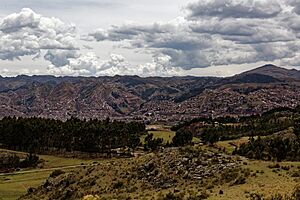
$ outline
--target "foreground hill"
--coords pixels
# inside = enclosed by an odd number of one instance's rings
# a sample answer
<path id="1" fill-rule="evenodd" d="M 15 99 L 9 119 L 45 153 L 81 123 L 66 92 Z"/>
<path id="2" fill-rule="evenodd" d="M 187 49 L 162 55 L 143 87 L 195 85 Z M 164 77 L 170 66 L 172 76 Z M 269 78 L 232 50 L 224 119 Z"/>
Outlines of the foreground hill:
<path id="1" fill-rule="evenodd" d="M 54 171 L 39 187 L 28 189 L 27 194 L 19 198 L 23 200 L 42 199 L 81 199 L 86 200 L 115 199 L 119 200 L 130 199 L 185 200 L 197 200 L 201 199 L 224 200 L 229 200 L 234 199 L 245 200 L 258 199 L 257 196 L 267 200 L 284 199 L 283 195 L 292 195 L 296 198 L 285 198 L 291 200 L 298 200 L 299 190 L 299 186 L 297 187 L 299 180 L 298 173 L 300 164 L 287 162 L 276 165 L 270 162 L 260 162 L 237 157 L 225 155 L 221 153 L 215 153 L 195 147 L 175 149 L 166 149 L 160 152 L 147 154 L 136 158 L 120 159 L 109 160 L 101 162 L 96 165 L 87 167 L 69 172 L 58 170 Z"/>
<path id="2" fill-rule="evenodd" d="M 133 119 L 157 121 L 175 121 L 203 116 L 246 115 L 261 113 L 276 107 L 295 107 L 300 99 L 300 72 L 296 70 L 288 70 L 271 65 L 267 65 L 251 71 L 227 78 L 205 77 L 171 77 L 167 78 L 155 77 L 143 78 L 136 76 L 94 77 L 64 77 L 42 76 L 19 76 L 11 78 L 0 77 L 0 116 L 22 116 L 27 117 L 34 116 L 65 119 L 71 116 L 82 118 L 104 118 L 109 117 L 117 119 Z"/>

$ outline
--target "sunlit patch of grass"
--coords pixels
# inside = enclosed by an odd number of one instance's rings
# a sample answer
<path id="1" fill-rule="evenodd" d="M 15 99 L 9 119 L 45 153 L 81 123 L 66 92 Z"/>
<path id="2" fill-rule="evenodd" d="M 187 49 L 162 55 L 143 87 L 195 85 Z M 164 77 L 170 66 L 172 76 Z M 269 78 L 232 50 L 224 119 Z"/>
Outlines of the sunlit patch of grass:
<path id="1" fill-rule="evenodd" d="M 235 147 L 239 147 L 240 145 L 248 142 L 249 138 L 250 137 L 244 137 L 237 139 L 233 140 L 221 141 L 217 142 L 215 146 L 223 149 L 224 148 L 227 153 L 232 153 L 234 151 Z"/>
<path id="2" fill-rule="evenodd" d="M 164 130 L 166 131 L 148 131 L 149 135 L 150 134 L 152 133 L 155 139 L 156 138 L 162 138 L 165 144 L 166 143 L 168 142 L 171 143 L 174 136 L 175 136 L 175 132 L 171 131 L 170 131 Z"/>
<path id="3" fill-rule="evenodd" d="M 33 169 L 22 169 L 19 174 L 0 176 L 0 200 L 5 199 L 6 200 L 16 199 L 27 192 L 27 189 L 31 187 L 36 187 L 42 184 L 49 176 L 53 170 L 39 171 L 41 172 L 25 173 L 23 175 L 22 171 L 39 170 L 41 168 L 37 168 Z M 96 160 L 88 160 L 68 158 L 46 155 L 39 155 L 40 159 L 44 160 L 42 165 L 42 170 L 47 169 L 64 167 L 81 165 L 82 164 L 87 165 L 92 164 Z M 15 153 L 18 155 L 23 155 L 28 153 L 6 150 L 1 148 L 1 153 L 9 152 L 11 153 Z M 73 169 L 63 169 L 65 171 L 69 171 Z"/>
<path id="4" fill-rule="evenodd" d="M 0 178 L 0 199 L 16 199 L 22 195 L 26 193 L 27 189 L 31 187 L 36 187 L 40 185 L 44 181 L 45 181 L 51 172 L 49 171 L 45 171 L 41 172 L 38 172 L 26 174 L 8 175 Z"/>
<path id="5" fill-rule="evenodd" d="M 269 197 L 274 194 L 279 193 L 283 195 L 292 192 L 294 188 L 297 184 L 297 180 L 293 178 L 289 175 L 287 171 L 281 169 L 280 172 L 276 173 L 268 167 L 273 164 L 272 162 L 256 161 L 249 160 L 245 159 L 243 162 L 243 168 L 247 168 L 251 171 L 251 175 L 246 179 L 246 183 L 242 185 L 230 186 L 226 185 L 224 186 L 220 186 L 212 191 L 216 195 L 211 195 L 209 199 L 212 200 L 230 200 L 235 199 L 244 200 L 249 199 L 249 194 L 254 193 L 262 194 L 266 197 Z M 282 166 L 291 166 L 295 169 L 300 166 L 300 162 L 283 162 L 279 164 Z M 219 190 L 221 190 L 225 193 L 221 195 L 218 194 Z"/>

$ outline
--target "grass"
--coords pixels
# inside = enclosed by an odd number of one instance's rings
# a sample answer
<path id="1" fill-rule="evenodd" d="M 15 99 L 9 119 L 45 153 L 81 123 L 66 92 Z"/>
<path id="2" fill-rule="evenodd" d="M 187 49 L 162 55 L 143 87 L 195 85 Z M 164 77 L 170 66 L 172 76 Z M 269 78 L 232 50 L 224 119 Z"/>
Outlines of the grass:
<path id="1" fill-rule="evenodd" d="M 296 180 L 289 175 L 287 171 L 281 170 L 277 173 L 273 172 L 268 166 L 274 163 L 271 162 L 255 161 L 250 161 L 248 160 L 246 165 L 242 167 L 250 169 L 252 174 L 256 173 L 256 176 L 251 176 L 246 179 L 246 183 L 242 185 L 232 186 L 221 186 L 213 190 L 214 194 L 210 196 L 209 200 L 230 200 L 235 199 L 244 200 L 249 199 L 248 196 L 252 193 L 257 193 L 262 194 L 267 197 L 273 194 L 279 193 L 284 195 L 284 194 L 292 192 L 292 191 L 297 184 L 297 180 Z M 296 170 L 298 165 L 300 167 L 300 162 L 283 162 L 279 164 L 282 166 L 289 166 L 293 165 Z M 225 193 L 222 195 L 218 194 L 219 190 L 221 190 Z"/>
<path id="2" fill-rule="evenodd" d="M 30 173 L 23 173 L 22 175 L 22 171 L 38 170 L 40 169 L 24 169 L 20 171 L 21 173 L 19 174 L 8 175 L 4 176 L 0 176 L 0 200 L 9 200 L 16 199 L 22 195 L 26 193 L 27 189 L 31 187 L 36 187 L 42 184 L 49 176 L 52 172 L 51 168 L 56 168 L 72 166 L 80 165 L 82 164 L 87 165 L 91 164 L 96 160 L 87 160 L 68 158 L 59 157 L 55 156 L 43 155 L 39 155 L 39 158 L 45 160 L 41 168 L 44 169 L 50 169 L 49 171 L 45 171 Z M 13 152 L 19 154 L 23 154 L 25 153 L 6 150 L 1 149 L 0 153 L 1 152 Z M 63 169 L 63 171 L 68 171 L 72 169 Z"/>
<path id="3" fill-rule="evenodd" d="M 234 150 L 236 145 L 237 147 L 244 143 L 247 143 L 249 139 L 249 137 L 243 137 L 235 140 L 220 141 L 216 143 L 216 147 L 225 148 L 226 152 L 231 154 Z"/>
<path id="4" fill-rule="evenodd" d="M 300 162 L 281 162 L 279 166 L 294 166 L 288 171 L 282 169 L 277 172 L 267 166 L 269 166 L 275 163 L 270 162 L 251 160 L 241 157 L 242 167 L 251 170 L 251 175 L 246 178 L 246 183 L 241 185 L 235 185 L 231 186 L 227 185 L 217 186 L 208 190 L 210 194 L 209 200 L 233 200 L 231 199 L 247 200 L 251 193 L 256 193 L 263 194 L 267 197 L 271 194 L 279 193 L 284 194 L 291 192 L 296 185 L 299 184 L 300 179 L 291 177 L 289 171 L 300 170 L 296 167 L 300 167 Z M 52 170 L 39 172 L 19 174 L 14 175 L 0 176 L 0 199 L 9 200 L 16 199 L 25 193 L 29 187 L 36 187 L 42 184 L 49 176 Z M 118 165 L 117 169 L 121 172 L 123 168 L 125 172 L 129 165 L 125 162 L 131 163 L 131 165 L 135 165 L 135 161 L 132 157 L 133 160 L 122 159 L 110 160 L 104 160 L 100 166 L 102 170 L 94 172 L 96 174 L 90 177 L 101 176 L 98 180 L 101 187 L 107 186 L 104 183 L 104 179 L 109 178 L 109 179 L 117 178 L 115 172 L 110 171 L 111 166 L 104 163 L 113 161 L 113 165 Z M 43 155 L 38 156 L 45 161 L 42 169 L 56 168 L 83 164 L 88 165 L 94 162 L 96 160 L 88 160 L 65 158 L 55 156 Z M 233 151 L 234 146 L 248 141 L 247 137 L 235 140 L 218 142 L 215 146 L 224 148 L 229 155 Z M 148 132 L 153 134 L 155 138 L 162 138 L 165 142 L 171 142 L 175 134 L 175 133 L 167 129 L 154 130 L 152 129 L 148 131 Z M 146 192 L 142 191 L 140 185 L 137 185 L 140 194 L 142 194 L 146 197 L 158 197 L 159 192 L 153 190 Z M 196 192 L 202 189 L 200 186 L 193 184 L 189 186 L 189 190 Z M 221 190 L 225 193 L 220 196 L 219 192 Z M 211 147 L 202 146 L 201 148 L 206 148 L 211 149 Z M 65 171 L 70 171 L 71 169 L 62 170 Z M 101 174 L 106 174 L 103 178 Z M 173 193 L 173 189 L 169 191 Z"/>
<path id="5" fill-rule="evenodd" d="M 173 138 L 174 137 L 176 133 L 175 132 L 170 130 L 171 127 L 167 126 L 157 125 L 150 125 L 148 126 L 147 127 L 148 133 L 150 134 L 152 133 L 155 139 L 156 138 L 161 138 L 163 139 L 163 143 L 166 144 L 167 142 L 171 143 Z M 194 137 L 192 141 L 195 143 L 199 143 L 201 139 Z M 141 139 L 142 143 L 143 142 L 145 137 L 144 135 Z"/>
<path id="6" fill-rule="evenodd" d="M 274 163 L 270 161 L 264 161 L 250 160 L 246 158 L 241 157 L 242 163 L 246 163 L 241 167 L 250 169 L 252 174 L 256 174 L 247 178 L 246 184 L 235 186 L 222 186 L 214 189 L 212 194 L 210 195 L 209 200 L 228 200 L 237 199 L 242 200 L 247 199 L 251 193 L 255 193 L 262 194 L 266 197 L 268 197 L 277 193 L 283 194 L 290 193 L 299 182 L 300 180 L 294 178 L 289 175 L 287 171 L 280 169 L 280 172 L 275 172 L 267 166 L 274 165 Z M 248 142 L 249 137 L 244 137 L 239 139 L 227 141 L 221 141 L 216 143 L 215 147 L 220 148 L 225 148 L 225 152 L 228 154 L 232 153 L 235 147 L 247 142 Z M 300 162 L 279 162 L 280 166 L 294 166 L 289 170 L 300 170 L 296 168 L 300 166 Z M 224 193 L 223 195 L 219 195 L 218 193 L 221 189 Z"/>
<path id="7" fill-rule="evenodd" d="M 168 143 L 167 142 L 171 143 L 174 136 L 175 136 L 175 132 L 167 130 L 160 130 L 156 131 L 148 131 L 149 135 L 150 134 L 152 133 L 155 139 L 156 138 L 162 138 L 164 143 Z"/>
<path id="8" fill-rule="evenodd" d="M 46 180 L 46 178 L 50 175 L 51 171 L 47 171 L 45 172 L 37 172 L 33 174 L 29 173 L 30 174 L 19 174 L 15 175 L 1 176 L 0 179 L 0 199 L 7 200 L 17 199 L 17 198 L 26 193 L 27 189 L 31 187 L 35 187 L 40 186 L 42 182 Z"/>
<path id="9" fill-rule="evenodd" d="M 78 165 L 82 164 L 82 163 L 86 165 L 89 164 L 90 164 L 95 160 L 87 160 L 72 158 L 66 158 L 54 156 L 44 155 L 40 155 L 39 158 L 45 160 L 43 168 L 53 168 L 62 167 Z"/>

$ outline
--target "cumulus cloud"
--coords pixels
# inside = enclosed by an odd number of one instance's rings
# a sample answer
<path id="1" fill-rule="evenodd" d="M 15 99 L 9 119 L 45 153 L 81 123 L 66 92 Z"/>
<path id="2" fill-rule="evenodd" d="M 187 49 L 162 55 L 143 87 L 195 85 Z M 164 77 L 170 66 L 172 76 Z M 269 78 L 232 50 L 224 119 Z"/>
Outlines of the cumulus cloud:
<path id="1" fill-rule="evenodd" d="M 154 58 L 153 62 L 136 66 L 132 66 L 123 56 L 116 54 L 111 54 L 110 59 L 101 61 L 93 52 L 83 54 L 78 47 L 76 40 L 77 35 L 75 26 L 71 24 L 67 24 L 56 18 L 50 18 L 44 17 L 27 8 L 23 8 L 20 13 L 15 13 L 7 16 L 0 21 L 0 59 L 7 60 L 21 59 L 21 57 L 28 55 L 33 58 L 40 57 L 43 53 L 43 58 L 51 63 L 47 69 L 49 74 L 59 75 L 84 76 L 117 75 L 115 74 L 127 75 L 136 74 L 142 76 L 166 76 L 178 73 L 182 68 L 175 68 L 170 65 L 170 57 L 165 55 Z M 99 30 L 89 35 L 97 40 L 106 40 L 104 39 L 114 40 L 114 38 L 119 41 L 127 39 L 133 39 L 133 37 L 138 37 L 148 30 L 149 42 L 151 34 L 160 34 L 164 33 L 166 29 L 170 32 L 174 32 L 176 27 L 168 24 L 156 24 L 144 27 L 145 26 L 132 25 L 131 29 L 124 29 L 116 27 L 109 31 L 103 31 Z M 175 35 L 175 40 L 171 34 L 168 39 L 166 37 L 162 47 L 156 46 L 158 43 L 154 42 L 148 46 L 158 48 L 162 48 L 165 46 L 171 46 L 171 48 L 184 45 L 188 48 L 199 48 L 192 45 L 198 38 L 185 38 L 184 35 Z M 20 74 L 6 69 L 1 71 L 2 75 Z M 34 71 L 24 70 L 19 71 L 24 74 L 32 74 Z M 90 45 L 84 44 L 83 48 L 91 50 Z M 142 43 L 135 42 L 137 46 L 141 46 Z M 115 32 L 112 36 L 107 34 Z M 203 39 L 203 45 L 206 39 Z"/>
<path id="2" fill-rule="evenodd" d="M 154 59 L 151 63 L 147 63 L 142 65 L 134 66 L 129 63 L 122 55 L 116 54 L 111 54 L 109 60 L 100 61 L 99 58 L 93 53 L 91 52 L 84 55 L 81 55 L 77 58 L 69 58 L 69 64 L 62 66 L 58 66 L 50 65 L 48 68 L 48 72 L 55 75 L 86 76 L 101 76 L 108 75 L 106 76 L 119 75 L 131 75 L 133 74 L 141 76 L 164 76 L 181 75 L 183 71 L 180 67 L 172 67 L 170 64 L 170 57 L 166 56 L 159 56 Z"/>
<path id="3" fill-rule="evenodd" d="M 0 21 L 0 59 L 5 60 L 10 60 L 19 59 L 23 56 L 28 55 L 35 57 L 40 55 L 43 50 L 57 49 L 66 50 L 76 50 L 76 29 L 74 25 L 70 24 L 65 24 L 60 20 L 56 18 L 50 18 L 44 17 L 36 13 L 28 8 L 23 8 L 20 13 L 16 13 L 9 15 Z"/>
<path id="4" fill-rule="evenodd" d="M 107 40 L 115 42 L 127 48 L 139 48 L 148 52 L 152 52 L 154 57 L 157 55 L 169 56 L 170 66 L 175 67 L 180 67 L 185 70 L 208 67 L 218 65 L 227 65 L 275 61 L 281 59 L 291 59 L 299 52 L 300 20 L 297 10 L 300 4 L 295 0 L 274 1 L 269 0 L 199 0 L 186 6 L 187 15 L 168 22 L 163 22 L 145 25 L 143 24 L 127 24 L 120 26 L 113 26 L 109 29 L 105 30 L 97 30 L 89 34 L 89 40 L 93 39 L 99 42 Z"/>
<path id="5" fill-rule="evenodd" d="M 165 22 L 156 22 L 149 24 L 129 23 L 119 26 L 113 25 L 107 29 L 97 29 L 81 38 L 80 46 L 78 42 L 79 37 L 77 34 L 75 25 L 67 24 L 56 18 L 45 17 L 29 9 L 22 9 L 21 12 L 9 15 L 0 20 L 0 59 L 5 60 L 21 59 L 25 55 L 33 58 L 42 57 L 49 62 L 48 73 L 58 75 L 74 75 L 89 76 L 112 75 L 130 75 L 134 74 L 142 76 L 168 76 L 185 74 L 186 70 L 214 66 L 276 61 L 280 60 L 285 65 L 300 65 L 300 3 L 296 0 L 199 0 L 189 4 L 185 8 L 185 14 L 173 20 Z M 98 42 L 100 46 L 103 41 L 112 41 L 116 46 L 134 51 L 138 50 L 151 54 L 153 58 L 152 62 L 138 65 L 133 65 L 121 55 L 113 54 L 106 60 L 102 60 L 93 52 L 83 53 L 92 50 L 88 42 Z"/>
<path id="6" fill-rule="evenodd" d="M 70 64 L 70 58 L 78 58 L 80 55 L 77 50 L 67 50 L 53 49 L 49 49 L 44 56 L 44 59 L 50 61 L 54 66 L 58 67 L 68 65 Z"/>
<path id="7" fill-rule="evenodd" d="M 182 74 L 184 70 L 183 69 L 179 67 L 175 67 L 171 66 L 171 57 L 167 56 L 163 56 L 163 55 L 155 57 L 151 63 L 147 63 L 136 66 L 133 66 L 129 65 L 129 63 L 125 61 L 124 57 L 119 55 L 112 55 L 110 60 L 103 62 L 101 67 L 99 68 L 104 70 L 98 71 L 97 75 L 131 75 L 133 74 L 141 76 L 171 76 L 180 75 Z"/>
<path id="8" fill-rule="evenodd" d="M 76 58 L 68 58 L 66 63 L 64 64 L 66 65 L 50 65 L 48 68 L 48 72 L 51 74 L 59 75 L 64 76 L 62 75 L 79 76 L 84 76 L 95 75 L 96 69 L 98 65 L 98 60 L 97 56 L 93 53 L 90 52 L 85 55 L 80 55 Z"/>

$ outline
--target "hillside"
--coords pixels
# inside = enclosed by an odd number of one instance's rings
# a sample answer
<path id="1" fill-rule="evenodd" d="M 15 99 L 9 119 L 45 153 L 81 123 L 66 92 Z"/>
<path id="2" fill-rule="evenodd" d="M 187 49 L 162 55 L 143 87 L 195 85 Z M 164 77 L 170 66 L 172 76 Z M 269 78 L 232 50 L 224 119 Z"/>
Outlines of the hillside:
<path id="1" fill-rule="evenodd" d="M 197 119 L 172 127 L 173 135 L 168 126 L 154 125 L 147 127 L 148 133 L 146 138 L 142 136 L 137 148 L 131 150 L 123 146 L 132 146 L 126 142 L 126 138 L 132 140 L 135 133 L 133 125 L 138 123 L 127 123 L 113 122 L 105 121 L 101 122 L 96 120 L 82 121 L 75 119 L 60 122 L 56 120 L 31 118 L 5 118 L 0 129 L 8 136 L 1 139 L 0 143 L 17 144 L 15 149 L 21 149 L 17 143 L 25 144 L 22 149 L 26 151 L 31 144 L 39 144 L 40 148 L 54 146 L 67 149 L 69 144 L 91 147 L 96 141 L 96 152 L 101 153 L 102 148 L 121 147 L 118 154 L 107 154 L 99 161 L 89 161 L 90 165 L 85 165 L 86 161 L 80 165 L 71 165 L 67 167 L 45 168 L 49 173 L 43 173 L 39 180 L 33 179 L 24 179 L 27 173 L 42 173 L 42 169 L 26 169 L 22 170 L 11 169 L 12 173 L 1 174 L 0 195 L 6 197 L 19 196 L 19 199 L 80 199 L 86 200 L 111 199 L 147 199 L 168 200 L 172 199 L 195 200 L 201 199 L 218 200 L 234 199 L 245 200 L 263 199 L 270 200 L 280 199 L 285 200 L 298 200 L 300 192 L 299 181 L 300 158 L 299 154 L 300 140 L 300 106 L 295 109 L 281 108 L 272 110 L 261 115 L 237 118 L 207 118 Z M 39 134 L 45 125 L 49 127 L 45 130 L 56 130 L 60 126 L 61 132 Z M 151 148 L 149 143 L 154 144 L 159 138 L 163 138 L 156 148 Z M 132 157 L 122 156 L 122 149 L 132 153 Z M 79 156 L 76 148 L 71 148 L 69 153 Z M 14 187 L 18 187 L 19 195 L 12 195 L 9 191 L 17 191 Z M 153 132 L 157 132 L 154 139 L 147 139 Z M 42 163 L 45 167 L 50 164 L 46 159 Z M 132 131 L 132 134 L 124 134 L 125 130 Z M 39 142 L 31 141 L 30 138 L 36 138 Z M 197 141 L 188 136 L 199 137 Z M 51 135 L 52 140 L 47 139 L 46 135 Z M 18 185 L 26 186 L 22 191 Z M 114 131 L 106 134 L 109 129 Z M 27 139 L 21 136 L 27 134 Z M 21 153 L 14 151 L 8 151 L 12 153 Z M 169 131 L 168 137 L 164 134 Z M 126 143 L 119 144 L 122 140 Z M 115 140 L 109 140 L 110 136 Z M 117 123 L 122 126 L 116 127 Z M 29 144 L 23 143 L 28 140 Z M 18 129 L 23 126 L 23 130 Z M 39 139 L 36 135 L 40 135 Z"/>
<path id="2" fill-rule="evenodd" d="M 0 77 L 0 116 L 20 116 L 27 117 L 34 116 L 52 118 L 65 119 L 72 116 L 82 118 L 104 118 L 108 117 L 116 119 L 141 120 L 176 122 L 182 119 L 189 119 L 202 116 L 239 115 L 250 115 L 264 112 L 276 107 L 295 107 L 300 99 L 300 81 L 299 70 L 289 70 L 270 65 L 266 65 L 251 71 L 227 78 L 205 77 L 171 77 L 167 78 L 155 77 L 143 78 L 136 76 L 90 77 L 64 77 L 42 76 L 20 76 L 9 78 Z"/>

